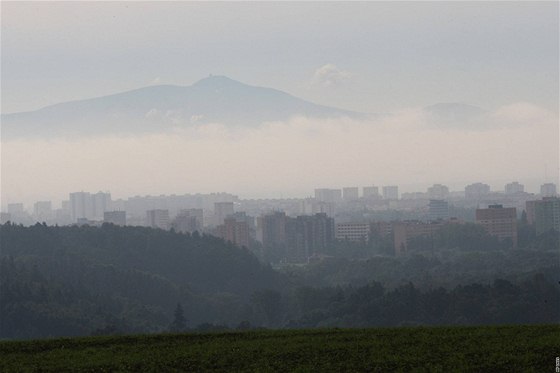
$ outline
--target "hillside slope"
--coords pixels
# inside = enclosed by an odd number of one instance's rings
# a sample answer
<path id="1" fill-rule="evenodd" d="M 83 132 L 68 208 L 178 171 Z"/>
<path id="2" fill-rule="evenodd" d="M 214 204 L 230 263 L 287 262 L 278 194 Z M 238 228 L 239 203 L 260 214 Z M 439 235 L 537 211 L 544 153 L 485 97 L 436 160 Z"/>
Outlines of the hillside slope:
<path id="1" fill-rule="evenodd" d="M 304 116 L 317 118 L 340 117 L 361 117 L 363 114 L 315 104 L 275 89 L 247 85 L 223 76 L 210 76 L 190 86 L 162 85 L 152 86 L 106 96 L 57 104 L 34 111 L 8 114 L 2 114 L 2 137 L 6 139 L 38 137 L 157 133 L 175 128 L 187 128 L 194 125 L 208 123 L 222 123 L 229 126 L 256 126 L 267 121 L 284 121 L 296 116 Z"/>

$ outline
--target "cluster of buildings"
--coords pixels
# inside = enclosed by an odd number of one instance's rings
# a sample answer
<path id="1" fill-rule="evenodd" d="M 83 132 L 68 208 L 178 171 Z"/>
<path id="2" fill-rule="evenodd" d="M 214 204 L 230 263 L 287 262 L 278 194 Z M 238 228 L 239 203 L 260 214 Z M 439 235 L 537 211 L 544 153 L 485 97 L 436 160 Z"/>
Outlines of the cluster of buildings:
<path id="1" fill-rule="evenodd" d="M 399 194 L 398 186 L 367 186 L 362 188 L 348 187 L 337 189 L 315 189 L 313 197 L 298 199 L 277 199 L 243 200 L 234 195 L 226 193 L 144 196 L 113 200 L 108 192 L 75 192 L 55 210 L 49 200 L 34 203 L 32 211 L 25 210 L 22 203 L 10 203 L 0 217 L 3 224 L 8 221 L 24 224 L 39 222 L 62 225 L 78 224 L 99 225 L 106 223 L 152 227 L 186 233 L 201 232 L 218 236 L 237 245 L 261 250 L 263 257 L 270 261 L 305 262 L 310 258 L 325 254 L 336 240 L 367 243 L 373 236 L 392 240 L 395 254 L 406 254 L 408 242 L 415 237 L 432 235 L 444 225 L 459 224 L 470 221 L 480 225 L 491 235 L 517 246 L 517 223 L 522 211 L 526 212 L 528 224 L 534 225 L 538 235 L 553 229 L 560 231 L 560 203 L 554 183 L 542 184 L 539 194 L 526 193 L 522 184 L 514 182 L 505 185 L 503 192 L 492 191 L 487 184 L 477 183 L 467 185 L 463 192 L 450 192 L 447 186 L 436 183 L 422 192 Z M 407 212 L 415 219 L 371 218 L 372 214 L 389 211 Z M 474 212 L 471 219 L 453 218 L 453 210 L 459 208 Z"/>

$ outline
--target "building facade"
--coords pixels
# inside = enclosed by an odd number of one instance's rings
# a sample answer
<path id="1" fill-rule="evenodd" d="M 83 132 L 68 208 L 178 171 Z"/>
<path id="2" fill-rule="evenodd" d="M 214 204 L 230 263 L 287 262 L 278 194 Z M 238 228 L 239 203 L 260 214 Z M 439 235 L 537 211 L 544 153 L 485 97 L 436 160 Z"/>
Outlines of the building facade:
<path id="1" fill-rule="evenodd" d="M 383 189 L 383 198 L 387 200 L 398 200 L 399 198 L 398 186 L 383 186 L 382 191 Z"/>
<path id="2" fill-rule="evenodd" d="M 157 209 L 151 210 L 146 211 L 146 226 L 153 228 L 157 228 L 166 230 L 169 229 L 170 222 L 169 215 L 169 210 L 165 209 Z"/>
<path id="3" fill-rule="evenodd" d="M 354 242 L 365 243 L 369 241 L 371 227 L 371 223 L 337 223 L 335 237 L 337 240 Z"/>
<path id="4" fill-rule="evenodd" d="M 104 213 L 103 222 L 105 223 L 109 223 L 120 226 L 125 226 L 126 224 L 126 211 L 105 211 Z"/>
<path id="5" fill-rule="evenodd" d="M 496 237 L 501 240 L 511 240 L 512 247 L 517 247 L 517 217 L 516 208 L 505 208 L 501 205 L 490 205 L 488 208 L 476 210 L 476 224 L 480 224 L 486 231 L 489 234 Z"/>
<path id="6" fill-rule="evenodd" d="M 534 201 L 534 223 L 537 236 L 552 230 L 560 231 L 560 198 L 550 197 L 546 197 L 539 201 Z"/>

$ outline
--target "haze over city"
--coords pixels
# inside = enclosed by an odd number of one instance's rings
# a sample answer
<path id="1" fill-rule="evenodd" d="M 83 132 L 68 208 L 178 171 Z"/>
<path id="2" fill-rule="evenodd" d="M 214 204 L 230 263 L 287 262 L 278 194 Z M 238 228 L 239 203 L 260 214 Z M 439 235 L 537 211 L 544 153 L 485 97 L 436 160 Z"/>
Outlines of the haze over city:
<path id="1" fill-rule="evenodd" d="M 472 182 L 482 181 L 499 191 L 507 181 L 519 180 L 536 193 L 541 183 L 558 181 L 558 12 L 556 3 L 447 3 L 421 4 L 395 3 L 315 4 L 249 3 L 244 4 L 130 3 L 5 3 L 2 7 L 2 202 L 62 201 L 70 190 L 108 190 L 116 197 L 152 194 L 230 192 L 246 198 L 267 197 L 307 197 L 317 187 L 400 184 L 402 191 L 418 191 L 440 181 L 459 191 Z M 186 87 L 218 79 L 214 91 L 221 89 L 223 75 L 234 87 L 202 112 L 190 112 L 179 96 L 175 105 L 158 101 L 157 93 L 150 93 L 145 111 L 135 116 L 101 107 L 92 108 L 91 121 L 67 117 L 54 109 L 37 113 L 73 130 L 69 132 L 44 125 L 45 133 L 32 128 L 12 138 L 9 113 L 32 111 L 55 104 L 116 94 L 143 87 L 156 88 L 162 84 Z M 237 92 L 237 84 L 277 89 L 306 102 L 343 110 L 337 115 L 306 111 L 298 104 L 280 113 L 263 111 L 258 101 L 260 90 L 246 96 L 242 114 L 227 104 Z M 108 115 L 119 123 L 106 128 L 94 120 L 97 115 Z M 153 128 L 145 130 L 138 118 L 152 120 Z M 270 105 L 280 102 L 272 96 Z"/>
<path id="2" fill-rule="evenodd" d="M 42 371 L 198 371 L 358 372 L 367 371 L 551 371 L 560 369 L 558 350 L 560 333 L 559 54 L 559 2 L 506 1 L 228 2 L 139 1 L 1 2 L 0 239 L 0 372 Z"/>

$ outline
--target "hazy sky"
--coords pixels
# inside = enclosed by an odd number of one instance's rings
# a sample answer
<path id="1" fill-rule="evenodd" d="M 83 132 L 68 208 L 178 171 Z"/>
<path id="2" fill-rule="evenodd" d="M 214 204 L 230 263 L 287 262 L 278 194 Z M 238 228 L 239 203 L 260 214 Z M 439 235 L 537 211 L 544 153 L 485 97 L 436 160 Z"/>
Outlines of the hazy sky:
<path id="1" fill-rule="evenodd" d="M 79 2 L 2 2 L 2 112 L 25 111 L 67 100 L 97 96 L 139 87 L 156 82 L 189 85 L 211 73 L 230 77 L 250 84 L 273 87 L 316 102 L 364 112 L 385 112 L 405 107 L 445 102 L 462 102 L 491 108 L 512 102 L 527 101 L 557 110 L 558 78 L 558 2 L 395 2 L 345 3 L 336 2 L 280 3 Z M 332 68 L 321 74 L 321 67 L 331 64 Z"/>
<path id="2" fill-rule="evenodd" d="M 397 113 L 391 122 L 318 124 L 305 117 L 244 133 L 233 133 L 219 124 L 180 134 L 138 137 L 2 143 L 2 200 L 61 199 L 71 190 L 111 190 L 117 198 L 131 194 L 227 191 L 245 195 L 311 195 L 312 188 L 391 183 L 410 184 L 488 182 L 512 179 L 544 181 L 545 168 L 554 182 L 558 176 L 558 69 L 559 39 L 558 2 L 376 2 L 362 3 L 316 2 L 299 3 L 63 2 L 2 2 L 1 99 L 3 113 L 31 110 L 59 102 L 105 95 L 152 84 L 189 85 L 210 74 L 224 75 L 249 84 L 276 88 L 313 102 L 363 112 Z M 485 130 L 443 131 L 425 126 L 417 108 L 441 102 L 463 102 L 489 110 Z M 211 155 L 206 165 L 188 163 L 202 153 Z M 248 164 L 254 173 L 247 179 Z M 146 180 L 145 174 L 160 176 Z"/>

